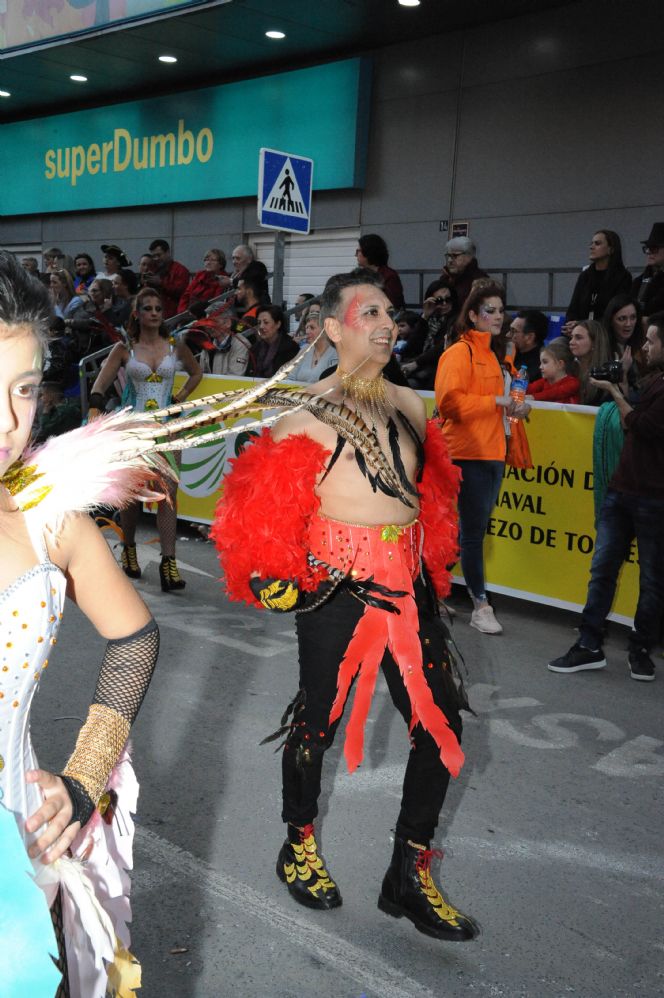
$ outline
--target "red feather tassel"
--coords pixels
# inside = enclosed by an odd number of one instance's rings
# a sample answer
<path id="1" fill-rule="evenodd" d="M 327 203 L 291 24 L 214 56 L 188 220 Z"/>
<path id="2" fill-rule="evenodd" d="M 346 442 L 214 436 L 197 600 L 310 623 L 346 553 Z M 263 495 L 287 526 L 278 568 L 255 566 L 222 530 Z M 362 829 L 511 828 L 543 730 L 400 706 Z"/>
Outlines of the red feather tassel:
<path id="1" fill-rule="evenodd" d="M 349 772 L 353 772 L 362 761 L 364 745 L 364 730 L 375 686 L 377 676 L 386 646 L 387 630 L 385 619 L 388 614 L 381 610 L 367 606 L 355 629 L 339 670 L 337 695 L 331 709 L 329 723 L 333 724 L 342 714 L 353 681 L 359 670 L 359 676 L 352 709 L 346 729 L 344 752 Z"/>
<path id="2" fill-rule="evenodd" d="M 456 778 L 464 762 L 464 755 L 444 713 L 435 703 L 424 673 L 417 607 L 408 559 L 402 556 L 390 557 L 391 546 L 380 539 L 380 528 L 361 528 L 371 547 L 371 572 L 380 582 L 394 592 L 401 591 L 408 595 L 392 599 L 400 613 L 392 614 L 368 605 L 357 624 L 341 664 L 337 684 L 337 694 L 330 713 L 329 722 L 334 723 L 341 715 L 354 678 L 358 676 L 354 702 L 347 728 L 344 751 L 349 771 L 354 771 L 363 759 L 364 728 L 375 686 L 376 678 L 386 647 L 396 662 L 408 693 L 412 712 L 410 731 L 419 722 L 433 737 L 439 749 L 442 762 Z M 330 543 L 329 554 L 333 562 L 336 552 Z M 345 527 L 347 533 L 353 528 Z"/>
<path id="3" fill-rule="evenodd" d="M 457 777 L 463 765 L 464 755 L 444 713 L 435 703 L 424 673 L 420 641 L 417 608 L 413 597 L 409 596 L 400 601 L 402 619 L 388 619 L 389 648 L 400 670 L 410 701 L 412 710 L 411 731 L 418 722 L 432 736 L 440 751 L 440 758 L 453 777 Z"/>
<path id="4" fill-rule="evenodd" d="M 420 521 L 424 530 L 423 560 L 431 577 L 438 597 L 442 598 L 449 594 L 451 583 L 449 568 L 458 559 L 458 526 L 457 499 L 461 474 L 459 468 L 450 461 L 446 443 L 439 425 L 433 420 L 428 420 L 425 444 L 425 464 L 419 488 L 420 496 Z"/>

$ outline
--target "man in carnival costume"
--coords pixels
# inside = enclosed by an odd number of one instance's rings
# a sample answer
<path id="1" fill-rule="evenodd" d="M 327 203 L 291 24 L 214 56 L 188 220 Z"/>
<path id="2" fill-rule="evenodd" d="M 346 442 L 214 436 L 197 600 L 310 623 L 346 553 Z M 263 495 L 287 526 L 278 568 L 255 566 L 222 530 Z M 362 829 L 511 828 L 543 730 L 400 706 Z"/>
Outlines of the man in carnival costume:
<path id="1" fill-rule="evenodd" d="M 225 481 L 213 530 L 231 598 L 276 611 L 295 610 L 300 662 L 300 689 L 283 720 L 283 816 L 288 832 L 277 861 L 277 873 L 296 902 L 323 911 L 341 905 L 341 895 L 318 850 L 314 833 L 324 752 L 331 746 L 353 682 L 357 686 L 346 734 L 345 755 L 351 772 L 362 762 L 364 727 L 379 668 L 383 669 L 392 700 L 407 723 L 411 742 L 392 857 L 377 904 L 385 913 L 410 919 L 420 931 L 441 939 L 466 941 L 478 935 L 478 925 L 443 899 L 431 876 L 432 840 L 449 781 L 462 767 L 460 708 L 468 707 L 462 685 L 453 670 L 436 602 L 450 590 L 448 566 L 456 559 L 458 473 L 450 461 L 438 426 L 426 420 L 423 401 L 412 390 L 393 385 L 382 377 L 397 335 L 392 308 L 373 272 L 360 270 L 330 278 L 321 300 L 321 321 L 340 358 L 336 372 L 298 395 L 303 403 L 243 451 Z M 280 500 L 266 510 L 265 494 L 278 495 Z"/>

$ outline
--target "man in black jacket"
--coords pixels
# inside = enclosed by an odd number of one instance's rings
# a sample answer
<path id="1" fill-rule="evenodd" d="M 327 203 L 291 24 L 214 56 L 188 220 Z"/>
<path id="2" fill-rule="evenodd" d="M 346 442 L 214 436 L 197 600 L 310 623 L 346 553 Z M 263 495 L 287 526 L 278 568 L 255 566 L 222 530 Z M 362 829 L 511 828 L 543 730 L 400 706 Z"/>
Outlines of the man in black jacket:
<path id="1" fill-rule="evenodd" d="M 517 372 L 524 365 L 527 369 L 529 382 L 537 380 L 541 377 L 540 364 L 540 352 L 548 332 L 548 320 L 545 314 L 537 310 L 518 311 L 510 323 L 510 335 L 515 348 L 513 362 Z"/>
<path id="2" fill-rule="evenodd" d="M 632 287 L 632 294 L 640 303 L 644 316 L 648 317 L 664 309 L 664 221 L 653 225 L 648 239 L 642 242 L 643 251 L 646 256 L 647 265 L 643 273 L 634 280 Z"/>
<path id="3" fill-rule="evenodd" d="M 445 248 L 445 265 L 441 274 L 441 279 L 454 288 L 457 298 L 457 309 L 461 310 L 474 281 L 480 279 L 489 279 L 491 275 L 480 269 L 476 256 L 476 246 L 469 237 L 454 237 L 447 242 Z"/>
<path id="4" fill-rule="evenodd" d="M 427 287 L 423 304 L 422 314 L 410 337 L 402 353 L 402 373 L 407 377 L 409 386 L 421 390 L 433 390 L 438 361 L 445 347 L 446 337 L 451 331 L 457 316 L 456 293 L 451 287 L 448 280 L 438 279 Z"/>
<path id="5" fill-rule="evenodd" d="M 233 271 L 230 277 L 222 277 L 218 279 L 222 289 L 238 288 L 240 280 L 246 279 L 257 280 L 259 283 L 258 298 L 269 302 L 268 283 L 268 273 L 264 264 L 256 259 L 252 248 L 247 244 L 240 244 L 232 250 L 232 258 Z"/>
<path id="6" fill-rule="evenodd" d="M 664 604 L 664 311 L 650 317 L 643 351 L 653 375 L 643 382 L 639 404 L 634 409 L 623 396 L 618 385 L 602 381 L 590 381 L 611 395 L 619 409 L 625 430 L 625 439 L 618 466 L 612 478 L 600 512 L 587 599 L 582 615 L 578 642 L 565 654 L 548 664 L 549 671 L 566 673 L 605 668 L 606 662 L 602 648 L 604 624 L 612 605 L 619 572 L 630 551 L 633 538 L 637 540 L 639 561 L 639 593 L 633 628 L 630 633 L 628 659 L 631 679 L 651 682 L 655 677 L 655 666 L 649 653 L 659 634 Z"/>

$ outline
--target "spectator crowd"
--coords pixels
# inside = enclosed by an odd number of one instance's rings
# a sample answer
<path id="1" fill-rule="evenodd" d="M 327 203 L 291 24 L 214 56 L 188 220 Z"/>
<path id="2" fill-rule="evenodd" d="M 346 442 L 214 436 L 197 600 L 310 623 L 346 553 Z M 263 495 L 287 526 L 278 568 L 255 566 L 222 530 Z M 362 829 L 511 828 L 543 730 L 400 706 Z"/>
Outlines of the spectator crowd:
<path id="1" fill-rule="evenodd" d="M 267 270 L 247 244 L 234 247 L 230 259 L 219 247 L 206 250 L 200 270 L 193 272 L 173 257 L 166 239 L 153 239 L 135 268 L 118 244 L 101 243 L 102 267 L 85 251 L 71 257 L 55 246 L 45 251 L 43 274 L 35 257 L 24 257 L 23 266 L 49 286 L 55 312 L 48 380 L 70 398 L 78 389 L 78 364 L 81 358 L 126 339 L 133 297 L 146 286 L 160 293 L 164 317 L 172 331 L 184 336 L 207 373 L 267 377 L 318 335 L 318 304 L 313 295 L 302 295 L 288 313 L 269 299 Z M 505 351 L 514 372 L 525 366 L 533 399 L 600 405 L 608 395 L 590 384 L 590 371 L 618 359 L 623 367 L 622 384 L 634 389 L 644 365 L 643 350 L 647 317 L 664 309 L 664 223 L 656 223 L 642 244 L 647 266 L 635 279 L 623 265 L 621 239 L 612 229 L 597 230 L 590 240 L 589 263 L 578 276 L 557 343 L 550 340 L 548 315 L 533 309 L 518 309 L 505 319 Z M 397 313 L 399 336 L 389 374 L 417 389 L 433 391 L 441 354 L 458 339 L 460 313 L 475 281 L 490 279 L 480 266 L 472 239 L 458 236 L 447 241 L 441 275 L 428 285 L 418 310 L 407 309 L 400 275 L 389 265 L 389 249 L 381 236 L 371 233 L 359 237 L 355 263 L 376 273 Z M 297 380 L 315 380 L 336 361 L 336 354 L 324 335 L 301 365 Z M 298 326 L 292 331 L 288 328 L 291 317 Z"/>
<path id="2" fill-rule="evenodd" d="M 616 391 L 629 407 L 637 406 L 648 364 L 655 352 L 648 339 L 650 329 L 660 329 L 664 300 L 664 223 L 655 223 L 642 245 L 646 267 L 635 279 L 624 266 L 620 236 L 610 228 L 596 231 L 590 240 L 588 264 L 579 274 L 559 332 L 550 333 L 549 316 L 537 309 L 506 310 L 504 289 L 478 263 L 476 246 L 470 238 L 457 236 L 447 241 L 441 275 L 429 284 L 418 309 L 407 308 L 400 275 L 389 264 L 389 249 L 380 234 L 362 234 L 355 252 L 356 265 L 378 278 L 395 312 L 399 336 L 384 376 L 400 384 L 433 393 L 451 455 L 464 472 L 459 503 L 461 562 L 473 604 L 472 624 L 485 633 L 501 633 L 483 587 L 482 544 L 507 459 L 522 439 L 517 424 L 527 416 L 531 400 L 557 404 L 584 404 L 600 408 L 597 421 L 602 443 L 595 454 L 597 516 L 624 445 Z M 269 378 L 303 348 L 311 346 L 291 376 L 295 381 L 315 383 L 337 368 L 337 353 L 321 326 L 319 297 L 302 293 L 289 311 L 269 299 L 267 269 L 246 243 L 233 248 L 229 261 L 221 248 L 209 248 L 195 273 L 175 259 L 168 241 L 156 237 L 139 260 L 136 271 L 120 245 L 101 243 L 102 268 L 84 251 L 72 258 L 56 247 L 45 251 L 43 274 L 35 257 L 24 257 L 22 265 L 48 286 L 53 306 L 53 327 L 35 437 L 41 441 L 80 422 L 79 361 L 116 346 L 112 358 L 133 356 L 137 301 L 146 294 L 159 301 L 160 335 L 171 336 L 173 360 L 198 380 L 202 373 Z M 121 403 L 122 365 L 113 363 L 114 378 L 98 377 L 95 406 L 109 409 Z M 510 387 L 518 374 L 527 396 L 516 403 Z"/>

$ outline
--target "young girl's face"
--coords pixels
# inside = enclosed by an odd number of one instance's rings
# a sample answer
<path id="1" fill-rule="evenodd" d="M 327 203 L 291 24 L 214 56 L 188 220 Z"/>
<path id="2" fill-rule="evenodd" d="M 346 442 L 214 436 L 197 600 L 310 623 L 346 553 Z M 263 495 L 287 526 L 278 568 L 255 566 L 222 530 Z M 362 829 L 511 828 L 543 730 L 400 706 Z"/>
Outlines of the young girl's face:
<path id="1" fill-rule="evenodd" d="M 38 341 L 29 326 L 24 325 L 8 327 L 0 322 L 0 477 L 20 456 L 28 442 L 35 414 L 38 392 L 42 374 L 42 352 Z"/>
<path id="2" fill-rule="evenodd" d="M 546 350 L 542 350 L 540 354 L 540 368 L 543 379 L 549 382 L 553 382 L 559 379 L 564 373 L 564 361 L 557 359 L 553 354 Z"/>

